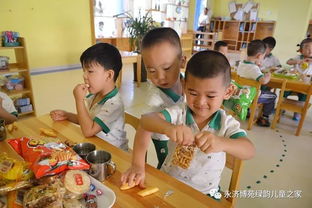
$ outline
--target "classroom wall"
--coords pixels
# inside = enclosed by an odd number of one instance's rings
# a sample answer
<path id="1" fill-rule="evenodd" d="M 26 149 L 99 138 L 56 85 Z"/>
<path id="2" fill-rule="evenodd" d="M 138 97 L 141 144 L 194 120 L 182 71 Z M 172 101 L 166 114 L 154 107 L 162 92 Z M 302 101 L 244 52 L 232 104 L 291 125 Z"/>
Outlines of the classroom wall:
<path id="1" fill-rule="evenodd" d="M 17 31 L 26 39 L 29 65 L 31 70 L 57 68 L 65 68 L 71 65 L 79 64 L 79 57 L 84 50 L 91 45 L 90 10 L 88 0 L 56 0 L 52 1 L 44 0 L 16 0 L 12 1 L 6 0 L 0 0 L 0 31 L 10 30 Z M 72 92 L 75 85 L 82 82 L 82 73 L 81 69 L 75 70 L 31 76 L 37 115 L 47 114 L 50 110 L 59 108 L 71 111 L 75 111 L 75 105 Z"/>
<path id="2" fill-rule="evenodd" d="M 16 0 L 12 1 L 4 0 L 0 0 L 0 31 L 10 30 L 17 31 L 26 39 L 29 62 L 31 69 L 41 68 L 53 66 L 60 66 L 80 63 L 79 62 L 79 57 L 82 51 L 91 44 L 90 14 L 89 13 L 89 1 L 85 0 L 56 0 L 52 1 L 46 0 Z"/>
<path id="3" fill-rule="evenodd" d="M 259 3 L 259 12 L 258 17 L 264 20 L 276 20 L 277 18 L 279 7 L 279 0 L 255 0 L 252 2 Z M 213 9 L 214 16 L 221 16 L 221 17 L 225 16 L 229 17 L 229 12 L 228 5 L 231 0 L 209 0 L 212 1 Z M 236 3 L 241 3 L 243 4 L 247 2 L 247 0 L 236 0 Z"/>
<path id="4" fill-rule="evenodd" d="M 295 56 L 297 48 L 296 46 L 305 36 L 308 26 L 308 20 L 312 18 L 311 10 L 312 4 L 312 0 L 302 0 L 298 1 L 290 0 L 255 0 L 253 1 L 259 3 L 259 13 L 258 17 L 264 20 L 275 20 L 276 24 L 274 36 L 277 40 L 277 45 L 273 52 L 280 59 L 282 64 L 286 64 L 286 61 L 290 58 Z M 228 4 L 231 0 L 210 0 L 212 7 L 214 16 L 229 16 L 228 8 Z M 248 0 L 236 0 L 237 3 L 246 3 Z"/>
<path id="5" fill-rule="evenodd" d="M 284 65 L 288 59 L 293 57 L 297 54 L 296 51 L 298 48 L 296 45 L 302 41 L 305 38 L 309 20 L 311 16 L 312 8 L 312 0 L 300 0 L 300 4 L 297 3 L 297 1 L 289 0 L 279 0 L 278 8 L 278 14 L 276 26 L 275 31 L 275 36 L 277 40 L 277 45 L 275 50 L 274 48 L 274 53 L 278 55 L 278 56 Z"/>

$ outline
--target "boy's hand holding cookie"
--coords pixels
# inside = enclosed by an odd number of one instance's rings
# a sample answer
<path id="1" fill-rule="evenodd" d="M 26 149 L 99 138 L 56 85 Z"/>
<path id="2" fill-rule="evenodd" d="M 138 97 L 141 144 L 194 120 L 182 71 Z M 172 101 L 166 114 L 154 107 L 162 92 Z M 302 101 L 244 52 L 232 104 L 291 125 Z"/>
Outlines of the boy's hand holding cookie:
<path id="1" fill-rule="evenodd" d="M 200 150 L 205 153 L 207 154 L 211 153 L 220 152 L 224 151 L 223 146 L 223 138 L 217 136 L 207 131 L 202 131 L 204 132 L 201 132 L 196 135 L 195 136 L 195 143 Z"/>
<path id="2" fill-rule="evenodd" d="M 80 101 L 84 100 L 85 97 L 88 92 L 89 85 L 87 84 L 79 84 L 74 88 L 73 92 L 75 99 Z"/>
<path id="3" fill-rule="evenodd" d="M 192 130 L 188 126 L 182 125 L 170 125 L 163 131 L 165 131 L 165 135 L 169 137 L 170 139 L 178 144 L 185 145 L 189 145 L 193 144 L 194 140 L 194 136 Z"/>
<path id="4" fill-rule="evenodd" d="M 127 171 L 122 174 L 121 178 L 121 182 L 123 186 L 127 186 L 126 185 L 130 187 L 134 187 L 134 186 L 138 185 L 142 188 L 145 188 L 144 182 L 145 180 L 145 171 L 144 167 L 141 167 L 132 165 Z"/>

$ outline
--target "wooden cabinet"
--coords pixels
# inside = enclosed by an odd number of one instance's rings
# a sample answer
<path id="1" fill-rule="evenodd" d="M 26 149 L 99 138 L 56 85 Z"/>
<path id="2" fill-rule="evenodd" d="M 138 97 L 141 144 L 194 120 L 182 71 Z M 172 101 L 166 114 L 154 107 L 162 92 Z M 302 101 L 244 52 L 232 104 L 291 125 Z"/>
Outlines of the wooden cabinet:
<path id="1" fill-rule="evenodd" d="M 181 38 L 180 38 L 182 50 L 183 55 L 187 57 L 188 61 L 189 59 L 190 58 L 192 54 L 193 40 L 193 34 L 191 33 L 186 33 L 184 34 L 183 34 Z"/>
<path id="2" fill-rule="evenodd" d="M 263 39 L 269 36 L 273 36 L 274 32 L 275 25 L 275 21 L 238 21 L 230 20 L 232 21 L 215 20 L 211 20 L 209 27 L 209 31 L 214 32 L 222 32 L 222 36 L 221 40 L 223 40 L 228 43 L 228 48 L 231 50 L 240 50 L 247 47 L 248 43 L 253 40 L 258 39 Z"/>
<path id="3" fill-rule="evenodd" d="M 15 99 L 22 98 L 26 98 L 26 97 L 30 99 L 30 104 L 32 104 L 32 111 L 26 112 L 23 113 L 19 112 L 19 116 L 31 115 L 35 116 L 36 115 L 35 110 L 34 100 L 32 87 L 27 56 L 25 39 L 21 37 L 20 36 L 19 41 L 21 44 L 21 46 L 13 47 L 0 47 L 0 54 L 2 55 L 6 55 L 10 56 L 9 65 L 9 69 L 4 70 L 0 70 L 0 75 L 6 77 L 10 75 L 17 75 L 24 78 L 24 88 L 21 90 L 9 90 L 4 87 L 1 88 L 1 91 L 5 92 L 7 95 L 11 97 L 14 102 Z M 17 106 L 16 109 L 18 110 Z"/>

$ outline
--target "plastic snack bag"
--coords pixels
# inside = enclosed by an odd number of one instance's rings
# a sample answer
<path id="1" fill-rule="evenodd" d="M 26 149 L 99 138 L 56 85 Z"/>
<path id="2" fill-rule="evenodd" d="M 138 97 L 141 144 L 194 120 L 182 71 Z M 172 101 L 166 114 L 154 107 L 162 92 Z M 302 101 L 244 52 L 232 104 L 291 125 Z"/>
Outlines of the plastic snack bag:
<path id="1" fill-rule="evenodd" d="M 233 94 L 230 98 L 231 99 L 225 100 L 223 102 L 223 106 L 228 109 L 233 111 L 241 120 L 245 120 L 247 115 L 248 109 L 253 101 L 255 97 L 257 92 L 255 87 L 246 86 L 242 86 L 233 81 L 232 80 L 232 84 L 234 84 L 236 88 L 235 92 Z"/>
<path id="2" fill-rule="evenodd" d="M 0 195 L 15 190 L 25 187 L 27 187 L 31 185 L 31 181 L 30 180 L 33 176 L 33 172 L 28 169 L 28 165 L 26 162 L 17 160 L 14 159 L 9 157 L 6 153 L 0 153 Z"/>
<path id="3" fill-rule="evenodd" d="M 70 148 L 63 143 L 59 139 L 53 138 L 42 138 L 40 139 L 23 137 L 22 138 L 12 139 L 7 142 L 30 164 L 30 168 L 34 173 L 37 179 L 44 176 L 57 174 L 65 170 L 70 169 L 89 169 L 89 164 L 86 162 Z"/>

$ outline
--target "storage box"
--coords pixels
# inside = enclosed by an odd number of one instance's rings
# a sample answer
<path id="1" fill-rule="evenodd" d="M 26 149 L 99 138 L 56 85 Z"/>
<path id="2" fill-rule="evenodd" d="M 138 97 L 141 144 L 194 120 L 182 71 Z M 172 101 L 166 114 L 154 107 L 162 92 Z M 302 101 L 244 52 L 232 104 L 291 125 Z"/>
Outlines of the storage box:
<path id="1" fill-rule="evenodd" d="M 33 109 L 32 104 L 28 104 L 30 105 L 22 106 L 17 107 L 18 112 L 20 113 L 24 113 L 28 112 L 33 111 Z"/>
<path id="2" fill-rule="evenodd" d="M 5 86 L 7 90 L 23 90 L 24 88 L 24 79 L 23 77 L 19 77 L 11 76 L 13 77 L 8 77 L 8 80 Z"/>
<path id="3" fill-rule="evenodd" d="M 16 107 L 29 105 L 30 103 L 30 98 L 19 98 L 15 100 L 15 105 Z"/>

